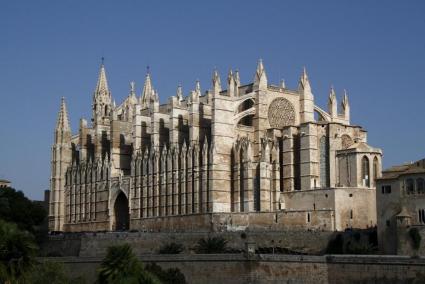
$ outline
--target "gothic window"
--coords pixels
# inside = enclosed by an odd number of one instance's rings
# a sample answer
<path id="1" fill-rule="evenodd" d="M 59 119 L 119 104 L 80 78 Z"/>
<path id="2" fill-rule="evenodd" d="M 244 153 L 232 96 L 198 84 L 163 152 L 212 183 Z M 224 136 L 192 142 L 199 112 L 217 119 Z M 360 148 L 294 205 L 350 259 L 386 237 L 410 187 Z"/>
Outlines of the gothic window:
<path id="1" fill-rule="evenodd" d="M 363 186 L 370 187 L 370 173 L 369 164 L 369 160 L 367 156 L 364 156 L 362 159 L 362 178 Z"/>
<path id="2" fill-rule="evenodd" d="M 378 159 L 376 156 L 373 161 L 373 174 L 374 180 L 376 183 L 376 179 L 378 178 L 379 165 L 378 163 Z"/>
<path id="3" fill-rule="evenodd" d="M 322 136 L 320 139 L 320 168 L 320 184 L 322 188 L 327 187 L 329 187 L 329 153 L 328 144 L 327 140 L 325 136 Z"/>
<path id="4" fill-rule="evenodd" d="M 109 107 L 105 106 L 105 114 L 103 115 L 108 116 L 108 108 Z"/>
<path id="5" fill-rule="evenodd" d="M 425 192 L 425 182 L 423 178 L 418 178 L 417 180 L 416 178 L 416 183 L 417 193 L 420 194 L 424 194 Z"/>
<path id="6" fill-rule="evenodd" d="M 407 194 L 413 194 L 414 192 L 414 180 L 412 179 L 407 179 L 406 182 L 406 188 Z"/>

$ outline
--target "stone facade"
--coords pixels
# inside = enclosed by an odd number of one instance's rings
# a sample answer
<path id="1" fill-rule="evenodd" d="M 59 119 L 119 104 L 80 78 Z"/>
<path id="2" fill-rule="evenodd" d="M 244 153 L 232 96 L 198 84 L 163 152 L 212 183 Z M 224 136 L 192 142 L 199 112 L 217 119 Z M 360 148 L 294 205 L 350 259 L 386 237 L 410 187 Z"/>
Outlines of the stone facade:
<path id="1" fill-rule="evenodd" d="M 147 74 L 141 95 L 137 98 L 134 83 L 130 84 L 129 96 L 117 107 L 108 86 L 104 64 L 102 64 L 93 99 L 93 116 L 91 124 L 81 119 L 78 133 L 72 136 L 65 101 L 61 104 L 52 152 L 52 168 L 49 218 L 51 231 L 68 231 L 148 230 L 152 231 L 212 229 L 220 226 L 210 222 L 222 222 L 221 218 L 211 217 L 224 214 L 228 223 L 241 224 L 238 228 L 245 229 L 281 222 L 285 228 L 316 229 L 334 231 L 352 227 L 363 228 L 376 225 L 375 190 L 374 178 L 380 176 L 382 150 L 367 146 L 367 133 L 362 127 L 350 124 L 350 105 L 345 92 L 339 112 L 335 90 L 331 88 L 327 112 L 315 105 L 307 71 L 303 71 L 296 90 L 288 89 L 283 83 L 279 86 L 268 84 L 265 68 L 260 60 L 252 83 L 242 85 L 238 72 L 230 71 L 227 77 L 227 90 L 223 89 L 218 71 L 214 71 L 211 90 L 202 93 L 200 83 L 196 82 L 194 90 L 184 97 L 181 85 L 166 104 L 160 104 L 158 93 L 153 87 L 150 73 Z M 280 215 L 285 217 L 280 221 L 276 221 Z M 266 214 L 270 220 L 263 220 Z"/>
<path id="2" fill-rule="evenodd" d="M 413 242 L 409 233 L 410 229 L 416 229 L 422 237 L 422 243 L 425 238 L 425 159 L 419 161 L 407 164 L 392 167 L 384 171 L 382 177 L 377 180 L 376 198 L 377 202 L 378 238 L 381 252 L 388 254 L 405 254 L 409 255 L 416 254 L 425 255 L 425 246 L 421 244 L 418 249 L 414 249 Z"/>

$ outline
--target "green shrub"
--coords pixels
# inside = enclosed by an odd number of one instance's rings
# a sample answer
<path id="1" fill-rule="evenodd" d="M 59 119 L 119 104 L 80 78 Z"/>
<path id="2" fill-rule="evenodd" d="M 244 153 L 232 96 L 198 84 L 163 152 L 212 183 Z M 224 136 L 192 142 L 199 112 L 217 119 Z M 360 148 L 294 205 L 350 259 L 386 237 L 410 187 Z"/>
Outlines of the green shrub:
<path id="1" fill-rule="evenodd" d="M 223 253 L 227 252 L 227 242 L 224 238 L 220 237 L 207 237 L 209 238 L 204 238 L 199 240 L 195 248 L 196 253 L 202 254 L 206 254 Z"/>
<path id="2" fill-rule="evenodd" d="M 409 231 L 409 235 L 412 241 L 412 247 L 416 250 L 418 250 L 420 248 L 421 240 L 421 236 L 418 229 L 416 228 L 411 228 Z"/>
<path id="3" fill-rule="evenodd" d="M 159 249 L 159 254 L 177 254 L 181 253 L 184 249 L 183 245 L 172 242 L 173 243 L 170 243 L 166 244 Z"/>

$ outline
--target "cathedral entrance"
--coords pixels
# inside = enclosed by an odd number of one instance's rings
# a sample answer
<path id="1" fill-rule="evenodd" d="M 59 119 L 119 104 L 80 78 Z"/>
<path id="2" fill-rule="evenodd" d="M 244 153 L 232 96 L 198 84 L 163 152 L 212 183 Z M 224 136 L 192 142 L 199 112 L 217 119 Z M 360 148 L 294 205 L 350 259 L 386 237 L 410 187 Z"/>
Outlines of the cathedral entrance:
<path id="1" fill-rule="evenodd" d="M 117 231 L 124 231 L 129 229 L 129 209 L 128 200 L 124 193 L 120 191 L 120 193 L 117 197 L 114 205 L 115 223 L 115 228 L 113 228 Z"/>

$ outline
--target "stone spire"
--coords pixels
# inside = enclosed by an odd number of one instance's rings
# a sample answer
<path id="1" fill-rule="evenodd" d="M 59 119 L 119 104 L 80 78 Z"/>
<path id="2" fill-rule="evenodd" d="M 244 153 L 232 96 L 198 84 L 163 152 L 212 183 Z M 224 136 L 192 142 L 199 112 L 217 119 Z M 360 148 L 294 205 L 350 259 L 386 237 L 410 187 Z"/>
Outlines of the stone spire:
<path id="1" fill-rule="evenodd" d="M 282 89 L 286 89 L 286 84 L 284 79 L 281 79 L 280 86 Z"/>
<path id="2" fill-rule="evenodd" d="M 100 96 L 109 96 L 109 98 L 111 94 L 110 93 L 108 86 L 106 75 L 104 63 L 102 61 L 101 67 L 99 73 L 98 79 L 95 91 L 95 95 Z"/>
<path id="3" fill-rule="evenodd" d="M 254 86 L 260 89 L 266 90 L 267 88 L 267 78 L 265 69 L 263 63 L 262 59 L 261 58 L 258 62 L 255 76 L 254 81 Z"/>
<path id="4" fill-rule="evenodd" d="M 213 75 L 212 81 L 213 87 L 213 92 L 214 94 L 218 94 L 222 91 L 220 77 L 218 73 L 217 69 L 215 69 Z"/>
<path id="5" fill-rule="evenodd" d="M 328 100 L 328 109 L 329 113 L 333 119 L 334 118 L 337 117 L 337 100 L 335 92 L 333 86 L 331 86 L 331 87 Z"/>
<path id="6" fill-rule="evenodd" d="M 145 81 L 142 93 L 140 98 L 140 102 L 142 106 L 142 108 L 145 108 L 149 106 L 151 99 L 151 98 L 154 94 L 153 95 L 153 90 L 150 73 L 148 69 L 148 71 L 146 75 Z"/>
<path id="7" fill-rule="evenodd" d="M 111 105 L 112 101 L 111 93 L 108 86 L 105 68 L 102 58 L 102 63 L 100 69 L 98 79 L 94 93 L 93 100 L 93 120 L 95 125 L 102 124 L 108 124 L 108 120 L 104 118 L 109 118 L 109 113 L 111 109 Z"/>
<path id="8" fill-rule="evenodd" d="M 60 110 L 59 112 L 56 126 L 56 130 L 64 132 L 67 131 L 71 132 L 66 104 L 65 99 L 63 96 L 61 100 L 61 105 Z"/>

